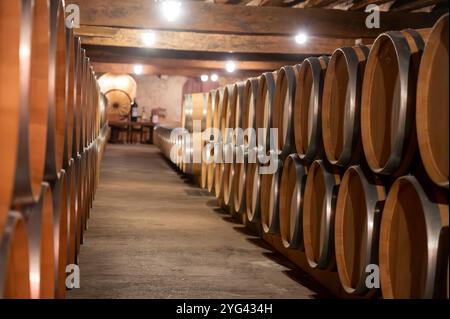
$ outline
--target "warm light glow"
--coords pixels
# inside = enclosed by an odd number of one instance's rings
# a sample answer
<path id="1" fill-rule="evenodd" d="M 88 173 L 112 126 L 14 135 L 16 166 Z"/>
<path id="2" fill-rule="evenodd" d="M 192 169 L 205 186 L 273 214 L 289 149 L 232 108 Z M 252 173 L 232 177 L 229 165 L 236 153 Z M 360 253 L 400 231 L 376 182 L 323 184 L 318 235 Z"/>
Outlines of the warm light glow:
<path id="1" fill-rule="evenodd" d="M 143 43 L 147 46 L 151 46 L 155 44 L 156 40 L 156 36 L 155 33 L 151 32 L 147 32 L 142 34 L 142 39 Z"/>
<path id="2" fill-rule="evenodd" d="M 230 73 L 234 72 L 236 69 L 236 64 L 232 61 L 228 61 L 225 66 L 226 67 L 226 71 Z"/>
<path id="3" fill-rule="evenodd" d="M 308 38 L 308 36 L 304 33 L 298 33 L 295 37 L 295 42 L 298 44 L 305 44 L 307 42 Z"/>
<path id="4" fill-rule="evenodd" d="M 180 15 L 181 11 L 181 2 L 177 1 L 170 0 L 162 2 L 162 12 L 166 19 L 170 22 L 172 22 L 176 20 Z"/>
<path id="5" fill-rule="evenodd" d="M 209 80 L 209 76 L 205 74 L 201 75 L 201 81 L 203 82 L 207 82 Z"/>
<path id="6" fill-rule="evenodd" d="M 139 75 L 143 73 L 143 66 L 139 64 L 135 65 L 134 66 L 134 73 L 137 75 Z"/>
<path id="7" fill-rule="evenodd" d="M 38 270 L 39 269 L 35 269 L 30 271 L 30 287 L 31 291 L 30 291 L 32 300 L 33 299 L 37 299 L 39 298 L 40 290 L 40 274 Z M 36 267 L 31 267 L 34 268 Z"/>
<path id="8" fill-rule="evenodd" d="M 210 78 L 212 82 L 217 82 L 218 80 L 218 75 L 216 74 L 212 74 Z"/>

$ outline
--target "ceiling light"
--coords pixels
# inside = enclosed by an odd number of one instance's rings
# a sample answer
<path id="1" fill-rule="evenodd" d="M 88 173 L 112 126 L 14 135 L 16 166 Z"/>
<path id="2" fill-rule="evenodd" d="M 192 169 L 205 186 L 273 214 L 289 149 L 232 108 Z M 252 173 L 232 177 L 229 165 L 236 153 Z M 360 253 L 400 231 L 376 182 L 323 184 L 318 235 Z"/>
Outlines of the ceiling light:
<path id="1" fill-rule="evenodd" d="M 212 74 L 210 78 L 212 82 L 217 82 L 218 80 L 218 75 L 216 74 Z"/>
<path id="2" fill-rule="evenodd" d="M 139 64 L 135 64 L 137 65 L 134 65 L 133 69 L 135 74 L 138 75 L 142 74 L 143 72 L 143 66 Z"/>
<path id="3" fill-rule="evenodd" d="M 298 33 L 295 37 L 295 42 L 298 44 L 305 44 L 307 42 L 308 38 L 308 36 L 304 33 Z"/>
<path id="4" fill-rule="evenodd" d="M 236 64 L 232 61 L 227 61 L 225 67 L 227 72 L 230 73 L 234 72 L 236 69 Z"/>
<path id="5" fill-rule="evenodd" d="M 179 16 L 181 12 L 181 2 L 177 1 L 170 0 L 162 2 L 162 12 L 165 18 L 170 22 L 172 22 L 176 20 Z"/>
<path id="6" fill-rule="evenodd" d="M 142 34 L 142 39 L 143 43 L 147 46 L 151 46 L 155 44 L 156 40 L 156 36 L 155 33 L 151 32 L 147 32 Z"/>
<path id="7" fill-rule="evenodd" d="M 207 82 L 209 80 L 209 76 L 205 74 L 201 75 L 201 81 L 203 82 Z"/>

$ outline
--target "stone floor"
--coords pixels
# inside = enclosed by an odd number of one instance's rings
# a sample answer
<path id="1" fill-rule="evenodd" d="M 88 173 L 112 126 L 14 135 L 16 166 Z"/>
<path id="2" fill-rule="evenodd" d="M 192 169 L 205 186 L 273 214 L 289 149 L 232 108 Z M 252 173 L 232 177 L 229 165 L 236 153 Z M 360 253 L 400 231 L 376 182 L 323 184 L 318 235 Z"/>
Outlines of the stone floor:
<path id="1" fill-rule="evenodd" d="M 326 293 L 315 282 L 285 258 L 272 250 L 264 241 L 248 232 L 245 228 L 217 208 L 214 198 L 201 190 L 171 167 L 154 146 L 142 145 L 108 145 L 101 171 L 101 178 L 80 258 L 81 288 L 68 293 L 68 298 L 317 298 L 326 297 Z"/>

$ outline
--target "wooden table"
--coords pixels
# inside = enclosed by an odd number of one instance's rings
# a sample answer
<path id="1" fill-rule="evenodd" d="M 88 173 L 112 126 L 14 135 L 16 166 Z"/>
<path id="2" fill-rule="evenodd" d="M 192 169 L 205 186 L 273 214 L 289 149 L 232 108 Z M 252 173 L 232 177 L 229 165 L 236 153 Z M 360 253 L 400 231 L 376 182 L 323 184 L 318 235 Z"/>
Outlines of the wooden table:
<path id="1" fill-rule="evenodd" d="M 129 120 L 127 121 L 109 121 L 108 123 L 112 130 L 110 142 L 115 142 L 115 143 L 119 142 L 118 138 L 118 134 L 115 134 L 114 130 L 119 133 L 126 131 L 126 142 L 131 144 L 132 132 L 133 130 L 140 133 L 141 141 L 142 143 L 143 129 L 145 128 L 149 128 L 149 139 L 145 143 L 151 144 L 153 139 L 153 123 L 149 121 L 138 121 L 134 122 Z M 139 129 L 135 129 L 136 127 L 140 127 Z"/>

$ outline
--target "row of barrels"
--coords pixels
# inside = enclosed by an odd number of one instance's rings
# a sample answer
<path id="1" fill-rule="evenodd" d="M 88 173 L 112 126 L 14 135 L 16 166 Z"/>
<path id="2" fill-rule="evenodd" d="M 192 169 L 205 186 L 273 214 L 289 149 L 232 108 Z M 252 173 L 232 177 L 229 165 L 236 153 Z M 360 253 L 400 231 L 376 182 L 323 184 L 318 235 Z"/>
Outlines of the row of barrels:
<path id="1" fill-rule="evenodd" d="M 236 215 L 243 215 L 248 223 L 259 225 L 262 232 L 280 237 L 285 248 L 304 251 L 310 269 L 337 272 L 345 293 L 368 297 L 376 294 L 366 283 L 369 265 L 379 265 L 383 298 L 427 298 L 448 297 L 448 156 L 449 133 L 448 114 L 448 13 L 436 23 L 426 41 L 414 30 L 382 33 L 369 48 L 362 45 L 337 49 L 331 56 L 312 57 L 295 66 L 289 66 L 210 92 L 206 100 L 206 129 L 211 127 L 220 130 L 219 138 L 212 136 L 203 149 L 206 154 L 201 166 L 201 185 L 217 197 L 219 205 Z M 226 128 L 254 129 L 242 135 L 231 132 Z M 261 174 L 271 163 L 277 167 L 275 173 Z M 216 162 L 208 160 L 219 156 L 233 160 Z M 172 146 L 180 143 L 178 138 L 168 138 Z M 277 135 L 271 136 L 269 128 L 277 129 Z M 262 154 L 269 162 L 259 161 Z"/>
<path id="2" fill-rule="evenodd" d="M 13 0 L 0 2 L 0 117 L 3 121 L 0 131 L 0 298 L 64 298 L 66 291 L 66 267 L 77 263 L 82 242 L 99 177 L 99 167 L 109 133 L 106 121 L 105 100 L 100 91 L 92 65 L 83 48 L 79 38 L 75 37 L 65 16 L 64 0 Z"/>

